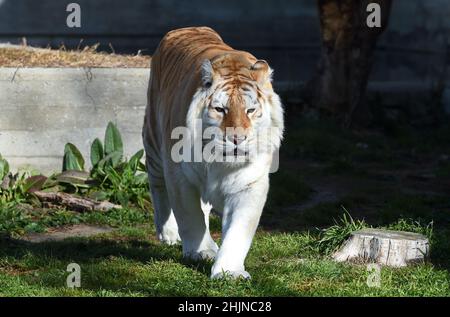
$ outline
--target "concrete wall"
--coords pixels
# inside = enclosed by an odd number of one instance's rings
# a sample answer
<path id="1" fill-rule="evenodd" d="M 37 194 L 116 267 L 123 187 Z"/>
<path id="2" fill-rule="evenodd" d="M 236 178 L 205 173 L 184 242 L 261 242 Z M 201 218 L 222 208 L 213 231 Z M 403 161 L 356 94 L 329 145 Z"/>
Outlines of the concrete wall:
<path id="1" fill-rule="evenodd" d="M 141 131 L 146 100 L 146 90 L 150 73 L 148 69 L 44 69 L 36 68 L 26 69 L 0 68 L 0 153 L 9 160 L 14 168 L 31 166 L 45 172 L 58 171 L 61 167 L 65 142 L 71 142 L 77 145 L 88 160 L 90 144 L 97 137 L 103 140 L 105 128 L 109 121 L 116 123 L 122 134 L 126 155 L 129 157 L 142 147 Z"/>

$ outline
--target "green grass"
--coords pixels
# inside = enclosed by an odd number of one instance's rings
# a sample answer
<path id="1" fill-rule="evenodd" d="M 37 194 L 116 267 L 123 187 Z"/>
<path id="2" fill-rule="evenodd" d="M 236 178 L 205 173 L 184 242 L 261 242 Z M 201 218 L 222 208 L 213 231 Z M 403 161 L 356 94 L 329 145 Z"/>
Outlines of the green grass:
<path id="1" fill-rule="evenodd" d="M 329 251 L 337 245 L 336 241 L 343 241 L 351 231 L 365 224 L 344 217 L 328 230 L 318 230 L 283 233 L 259 230 L 246 262 L 246 268 L 252 275 L 252 281 L 235 281 L 229 280 L 213 281 L 208 278 L 212 262 L 194 262 L 183 259 L 180 246 L 164 246 L 154 239 L 154 228 L 149 215 L 141 211 L 142 217 L 133 217 L 119 220 L 114 213 L 92 216 L 94 222 L 120 224 L 115 232 L 90 238 L 73 238 L 62 241 L 33 244 L 12 239 L 6 236 L 0 239 L 0 296 L 450 296 L 450 275 L 446 261 L 441 265 L 433 265 L 433 261 L 402 269 L 382 268 L 381 288 L 372 288 L 366 285 L 367 273 L 365 266 L 336 263 L 329 258 Z M 448 243 L 443 236 L 437 236 L 424 225 L 402 220 L 392 224 L 390 228 L 411 230 L 433 235 L 433 248 L 440 252 L 448 251 Z M 81 289 L 70 289 L 65 286 L 67 275 L 66 266 L 74 262 L 81 266 Z M 219 221 L 217 217 L 212 217 L 213 229 L 218 227 Z"/>
<path id="2" fill-rule="evenodd" d="M 246 268 L 252 276 L 250 281 L 210 280 L 211 261 L 194 262 L 183 259 L 181 246 L 165 246 L 156 240 L 151 212 L 145 211 L 135 204 L 123 209 L 100 212 L 79 213 L 68 210 L 46 209 L 11 199 L 0 206 L 0 257 L 0 296 L 450 296 L 450 228 L 449 224 L 450 196 L 444 193 L 428 195 L 428 183 L 396 183 L 395 178 L 383 180 L 387 187 L 372 182 L 377 168 L 394 172 L 403 168 L 411 170 L 423 163 L 427 157 L 436 158 L 441 154 L 450 153 L 448 128 L 443 127 L 420 135 L 406 128 L 391 129 L 389 137 L 376 134 L 356 134 L 342 129 L 327 121 L 315 122 L 300 120 L 288 125 L 286 137 L 281 152 L 280 172 L 270 175 L 271 187 L 261 223 L 246 261 Z M 431 256 L 425 263 L 397 269 L 383 267 L 381 271 L 381 288 L 369 287 L 366 282 L 368 273 L 364 265 L 337 263 L 331 260 L 330 255 L 352 232 L 364 227 L 377 227 L 421 233 L 430 238 Z M 108 225 L 117 229 L 113 232 L 89 238 L 75 238 L 62 241 L 34 244 L 17 240 L 20 235 L 79 223 Z M 336 201 L 323 201 L 302 209 L 295 207 L 311 200 L 318 191 L 311 185 L 314 181 L 333 187 L 348 186 L 347 194 L 337 197 Z M 81 266 L 81 289 L 66 288 L 67 265 L 74 262 Z M 438 174 L 432 185 L 438 190 L 439 182 L 448 181 L 447 163 L 433 166 Z M 217 216 L 212 216 L 210 226 L 215 237 L 219 236 L 221 223 Z M 402 191 L 405 185 L 416 186 L 417 194 Z M 421 155 L 419 163 L 414 155 L 409 154 L 413 148 Z M 330 183 L 337 178 L 346 181 L 341 183 Z M 145 195 L 138 185 L 138 197 Z M 309 166 L 312 161 L 316 167 Z"/>
<path id="3" fill-rule="evenodd" d="M 252 274 L 252 281 L 210 281 L 209 276 L 211 262 L 194 263 L 182 259 L 180 246 L 165 246 L 148 237 L 154 232 L 150 225 L 144 227 L 134 228 L 123 227 L 118 232 L 90 239 L 82 238 L 72 239 L 62 242 L 43 243 L 37 245 L 2 241 L 0 250 L 0 296 L 7 296 L 446 296 L 450 295 L 450 275 L 447 270 L 438 268 L 429 263 L 402 269 L 382 268 L 381 288 L 371 288 L 366 285 L 367 274 L 366 267 L 335 263 L 312 246 L 316 238 L 306 234 L 290 234 L 258 232 L 247 261 L 247 268 Z M 65 286 L 67 265 L 73 262 L 78 263 L 82 270 L 81 289 L 70 289 Z"/>

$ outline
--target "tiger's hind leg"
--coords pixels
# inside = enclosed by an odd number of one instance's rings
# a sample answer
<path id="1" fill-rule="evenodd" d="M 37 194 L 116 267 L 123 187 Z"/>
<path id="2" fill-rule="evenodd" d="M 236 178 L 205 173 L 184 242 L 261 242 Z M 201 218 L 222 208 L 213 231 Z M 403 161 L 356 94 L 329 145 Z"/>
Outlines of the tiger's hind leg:
<path id="1" fill-rule="evenodd" d="M 170 245 L 176 244 L 181 241 L 178 230 L 178 226 L 174 215 L 169 203 L 167 192 L 165 187 L 161 187 L 151 186 L 151 195 L 154 207 L 154 221 L 155 223 L 157 236 L 160 241 Z"/>
<path id="2" fill-rule="evenodd" d="M 150 168 L 148 168 L 149 179 L 150 183 L 150 193 L 154 209 L 154 219 L 157 237 L 160 241 L 170 245 L 176 244 L 181 241 L 176 220 L 170 204 L 165 183 L 163 177 L 155 177 L 152 173 Z"/>

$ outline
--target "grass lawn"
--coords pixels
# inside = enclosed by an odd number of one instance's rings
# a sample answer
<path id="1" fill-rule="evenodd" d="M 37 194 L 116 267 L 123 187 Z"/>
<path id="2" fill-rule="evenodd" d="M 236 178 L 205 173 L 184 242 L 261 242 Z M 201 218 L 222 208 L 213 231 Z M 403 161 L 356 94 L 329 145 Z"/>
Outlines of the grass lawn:
<path id="1" fill-rule="evenodd" d="M 450 274 L 446 268 L 441 268 L 429 263 L 402 269 L 383 268 L 381 272 L 381 288 L 369 288 L 366 283 L 368 274 L 365 267 L 336 263 L 331 260 L 314 247 L 316 240 L 305 232 L 295 233 L 273 233 L 259 230 L 247 260 L 247 268 L 253 278 L 249 281 L 210 281 L 209 276 L 211 262 L 196 263 L 183 260 L 180 246 L 165 246 L 153 239 L 153 226 L 147 224 L 129 227 L 121 226 L 116 232 L 91 238 L 76 238 L 63 241 L 34 244 L 8 240 L 2 240 L 0 247 L 0 295 L 5 296 L 222 296 L 448 296 L 450 292 Z M 67 274 L 66 266 L 73 261 L 81 266 L 81 289 L 70 289 L 65 286 Z"/>
<path id="2" fill-rule="evenodd" d="M 0 296 L 307 296 L 450 296 L 450 199 L 448 170 L 450 162 L 438 159 L 441 154 L 450 153 L 450 135 L 438 130 L 433 141 L 423 142 L 422 136 L 412 135 L 404 131 L 385 139 L 378 135 L 343 132 L 334 127 L 298 121 L 288 125 L 287 136 L 281 155 L 280 171 L 271 176 L 271 189 L 261 223 L 246 262 L 246 267 L 252 276 L 251 281 L 209 280 L 211 262 L 193 262 L 182 259 L 181 246 L 166 246 L 156 241 L 151 213 L 135 207 L 129 207 L 119 211 L 80 213 L 64 210 L 25 207 L 14 204 L 3 204 L 0 208 L 0 230 L 4 233 L 0 238 Z M 365 266 L 337 263 L 331 260 L 329 255 L 345 238 L 348 232 L 363 225 L 418 232 L 429 236 L 431 245 L 431 257 L 426 263 L 398 269 L 381 268 L 381 287 L 370 287 L 366 284 L 368 273 Z M 113 232 L 86 238 L 75 238 L 54 242 L 32 243 L 17 239 L 28 232 L 37 232 L 80 223 L 106 224 L 117 229 Z M 71 289 L 66 287 L 67 265 L 74 262 L 81 266 L 81 288 Z M 220 218 L 211 216 L 211 229 L 215 238 L 220 242 Z M 345 207 L 355 220 L 340 221 Z"/>

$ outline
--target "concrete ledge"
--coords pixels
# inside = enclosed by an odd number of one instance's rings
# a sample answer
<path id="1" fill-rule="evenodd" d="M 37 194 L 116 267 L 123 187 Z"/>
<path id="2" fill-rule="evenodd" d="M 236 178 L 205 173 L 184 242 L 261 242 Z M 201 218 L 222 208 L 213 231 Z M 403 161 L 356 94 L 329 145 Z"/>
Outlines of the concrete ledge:
<path id="1" fill-rule="evenodd" d="M 93 69 L 73 68 L 0 68 L 0 152 L 11 164 L 14 169 L 31 166 L 47 173 L 59 170 L 61 166 L 64 144 L 70 142 L 76 144 L 87 158 L 91 142 L 98 136 L 102 141 L 108 120 L 114 122 L 121 131 L 124 143 L 125 153 L 128 157 L 143 147 L 141 137 L 141 131 L 146 102 L 146 93 L 150 70 L 141 68 L 119 69 L 97 68 Z"/>

